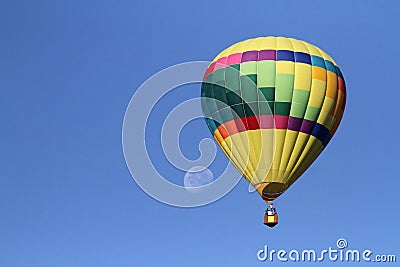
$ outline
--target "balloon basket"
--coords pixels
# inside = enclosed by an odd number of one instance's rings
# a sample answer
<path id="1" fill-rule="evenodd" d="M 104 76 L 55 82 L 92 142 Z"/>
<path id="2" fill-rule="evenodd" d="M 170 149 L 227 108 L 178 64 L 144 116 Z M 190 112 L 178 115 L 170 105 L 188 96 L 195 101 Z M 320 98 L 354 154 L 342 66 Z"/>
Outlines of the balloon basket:
<path id="1" fill-rule="evenodd" d="M 267 215 L 269 214 L 265 213 L 264 218 L 264 224 L 272 228 L 273 227 L 277 225 L 278 223 L 278 214 L 276 213 L 272 215 Z"/>

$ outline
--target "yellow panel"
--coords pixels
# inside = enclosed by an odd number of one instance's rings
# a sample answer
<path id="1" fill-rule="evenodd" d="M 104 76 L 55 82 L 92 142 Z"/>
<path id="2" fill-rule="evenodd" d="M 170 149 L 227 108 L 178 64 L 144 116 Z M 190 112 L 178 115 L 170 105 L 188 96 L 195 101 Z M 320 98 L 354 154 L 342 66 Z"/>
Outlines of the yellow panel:
<path id="1" fill-rule="evenodd" d="M 257 37 L 259 38 L 254 38 L 252 43 L 251 46 L 252 49 L 250 50 L 255 50 L 260 51 L 258 50 L 263 50 L 266 42 L 268 42 L 267 38 L 268 39 L 272 39 L 271 38 L 263 37 Z"/>
<path id="2" fill-rule="evenodd" d="M 284 144 L 285 143 L 286 129 L 276 129 L 275 144 L 275 152 L 272 167 L 272 181 L 275 182 L 280 182 L 282 181 L 279 176 L 278 178 L 280 162 Z"/>
<path id="3" fill-rule="evenodd" d="M 297 162 L 291 172 L 291 175 L 297 172 L 299 168 L 299 167 L 305 165 L 305 161 L 304 160 L 308 153 L 309 154 L 310 154 L 310 150 L 313 146 L 313 144 L 317 141 L 322 145 L 320 141 L 313 136 L 310 136 L 308 140 L 307 141 L 306 145 L 301 153 L 301 154 Z M 299 175 L 301 175 L 300 173 Z"/>
<path id="4" fill-rule="evenodd" d="M 279 170 L 280 170 L 279 175 L 280 177 L 284 176 L 284 174 L 286 171 L 289 161 L 290 158 L 293 152 L 294 147 L 297 140 L 298 133 L 297 131 L 287 130 L 282 154 L 281 159 Z"/>
<path id="5" fill-rule="evenodd" d="M 294 177 L 298 177 L 304 173 L 304 172 L 312 163 L 318 156 L 322 151 L 324 147 L 323 146 L 320 140 L 314 137 L 315 136 L 310 136 L 310 137 L 304 150 L 302 154 L 295 167 L 293 168 L 290 179 L 287 182 L 289 186 L 295 181 Z"/>
<path id="6" fill-rule="evenodd" d="M 253 166 L 255 170 L 255 176 L 251 182 L 254 185 L 264 182 L 264 180 L 271 167 L 273 157 L 274 153 L 274 135 L 275 133 L 273 129 L 269 130 L 254 130 L 246 131 L 249 137 L 250 143 L 251 153 L 254 154 L 250 159 Z"/>
<path id="7" fill-rule="evenodd" d="M 260 130 L 250 130 L 246 132 L 249 138 L 250 158 L 250 162 L 252 166 L 255 171 L 255 174 L 252 181 L 251 182 L 252 184 L 261 182 L 259 179 L 260 176 L 262 176 L 266 175 L 266 172 L 264 171 L 259 167 L 262 161 L 261 159 L 262 143 L 262 139 Z"/>
<path id="8" fill-rule="evenodd" d="M 273 49 L 272 47 L 274 47 L 275 47 L 275 43 L 274 39 L 276 39 L 276 37 L 258 37 L 260 38 L 255 38 L 247 40 L 243 45 L 242 47 L 236 49 L 238 50 L 234 53 L 241 53 L 246 51 L 261 50 L 267 49 L 268 48 L 265 47 L 270 46 L 271 48 L 268 49 Z"/>
<path id="9" fill-rule="evenodd" d="M 243 140 L 242 142 L 242 137 L 239 133 L 226 137 L 225 142 L 232 148 L 231 152 L 231 156 L 228 158 L 233 162 L 237 169 L 239 169 L 239 167 L 245 171 L 241 172 L 246 179 L 251 179 L 254 175 L 255 171 L 254 170 L 250 164 L 249 151 L 244 144 Z M 236 161 L 237 163 L 234 162 Z"/>
<path id="10" fill-rule="evenodd" d="M 312 85 L 309 100 L 308 105 L 314 107 L 320 108 L 322 105 L 323 101 L 325 97 L 326 82 L 320 80 L 314 79 L 312 81 Z"/>
<path id="11" fill-rule="evenodd" d="M 330 112 L 326 112 L 321 110 L 319 116 L 317 120 L 318 123 L 323 125 L 328 129 L 330 117 Z"/>
<path id="12" fill-rule="evenodd" d="M 332 113 L 331 112 L 334 107 L 336 103 L 336 100 L 333 99 L 329 97 L 325 97 L 323 105 L 321 109 L 322 112 Z"/>
<path id="13" fill-rule="evenodd" d="M 332 110 L 335 106 L 336 102 L 337 101 L 333 99 L 328 97 L 325 97 L 323 104 L 321 108 L 321 112 L 325 112 L 329 114 L 330 114 Z"/>
<path id="14" fill-rule="evenodd" d="M 277 50 L 288 50 L 293 51 L 293 47 L 291 42 L 290 39 L 283 37 L 277 37 Z"/>
<path id="15" fill-rule="evenodd" d="M 259 42 L 261 43 L 259 47 L 260 49 L 258 50 L 275 50 L 277 46 L 277 38 L 275 37 L 269 36 L 271 37 L 265 37 Z"/>
<path id="16" fill-rule="evenodd" d="M 294 62 L 286 61 L 277 61 L 276 64 L 276 73 L 279 74 L 295 74 L 295 64 Z"/>
<path id="17" fill-rule="evenodd" d="M 335 120 L 334 116 L 331 114 L 329 114 L 329 115 L 326 122 L 325 121 L 324 125 L 327 129 L 331 130 Z"/>
<path id="18" fill-rule="evenodd" d="M 245 178 L 254 185 L 256 185 L 264 181 L 266 178 L 271 166 L 274 153 L 274 147 L 273 143 L 275 138 L 275 130 L 271 129 L 262 129 L 260 130 L 254 130 L 238 133 L 230 136 L 225 139 L 225 142 L 233 143 L 236 149 L 232 151 L 232 155 L 231 159 L 235 159 L 237 163 L 232 160 L 235 166 L 238 165 L 242 167 Z"/>
<path id="19" fill-rule="evenodd" d="M 224 141 L 221 143 L 219 143 L 219 142 L 215 136 L 214 137 L 218 144 L 219 145 L 226 156 L 233 164 L 236 168 L 243 176 L 250 175 L 250 173 L 247 173 L 243 166 L 241 164 L 236 158 L 232 157 L 232 152 L 230 148 L 230 144 L 227 143 L 229 142 Z"/>
<path id="20" fill-rule="evenodd" d="M 312 79 L 312 69 L 311 65 L 300 63 L 295 63 L 295 72 L 294 89 L 302 89 L 308 91 L 310 91 Z"/>
<path id="21" fill-rule="evenodd" d="M 238 46 L 234 48 L 231 52 L 234 53 L 243 53 L 245 51 L 250 50 L 246 47 L 248 47 L 249 41 L 250 40 L 246 40 L 248 41 L 240 42 Z"/>
<path id="22" fill-rule="evenodd" d="M 321 49 L 317 47 L 316 47 L 320 53 L 322 57 L 326 60 L 332 61 L 331 62 L 335 65 L 337 65 L 335 61 L 324 51 Z"/>
<path id="23" fill-rule="evenodd" d="M 306 45 L 306 46 L 308 50 L 311 55 L 315 55 L 321 57 L 321 53 L 320 52 L 315 46 L 310 44 L 306 42 L 303 43 Z"/>
<path id="24" fill-rule="evenodd" d="M 298 133 L 297 139 L 288 163 L 286 167 L 286 171 L 283 177 L 283 181 L 286 183 L 293 169 L 301 155 L 302 152 L 310 136 L 310 135 L 300 132 Z"/>
<path id="25" fill-rule="evenodd" d="M 289 38 L 291 42 L 294 49 L 294 51 L 299 52 L 308 53 L 307 47 L 305 46 L 304 42 L 293 38 Z"/>

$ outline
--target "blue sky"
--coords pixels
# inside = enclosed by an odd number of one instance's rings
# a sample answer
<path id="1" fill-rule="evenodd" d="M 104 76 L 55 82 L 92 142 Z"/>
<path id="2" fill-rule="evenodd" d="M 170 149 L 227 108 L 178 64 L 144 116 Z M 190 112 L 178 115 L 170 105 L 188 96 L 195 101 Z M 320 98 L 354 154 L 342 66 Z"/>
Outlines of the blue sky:
<path id="1" fill-rule="evenodd" d="M 400 126 L 397 121 L 400 92 L 397 87 L 399 50 L 397 46 L 400 40 L 398 34 L 400 4 L 396 1 L 189 1 L 145 1 L 141 3 L 130 1 L 0 1 L 0 116 L 2 123 L 0 137 L 0 266 L 255 266 L 273 264 L 257 261 L 256 252 L 266 244 L 274 249 L 322 249 L 334 245 L 338 238 L 346 237 L 350 248 L 370 249 L 379 254 L 396 254 L 400 248 L 398 239 L 400 218 L 398 212 L 399 165 L 397 136 Z M 220 51 L 234 43 L 248 38 L 268 35 L 288 36 L 305 40 L 322 48 L 336 60 L 345 76 L 348 92 L 348 101 L 343 121 L 337 133 L 322 155 L 294 186 L 277 201 L 281 221 L 275 229 L 267 229 L 262 223 L 264 204 L 256 194 L 249 194 L 244 179 L 223 199 L 204 207 L 187 209 L 168 206 L 153 199 L 143 192 L 132 179 L 124 161 L 121 142 L 122 124 L 125 110 L 136 88 L 154 73 L 174 64 L 196 60 L 210 60 Z M 198 156 L 196 141 L 210 135 L 203 121 L 195 121 L 183 131 L 181 140 L 182 150 L 189 158 Z M 199 93 L 199 87 L 190 86 L 166 99 L 165 106 L 172 106 Z M 184 173 L 174 170 L 155 153 L 161 171 L 174 179 L 183 179 Z M 211 169 L 215 174 L 227 162 L 219 152 Z M 341 266 L 345 263 L 327 263 L 323 266 Z M 156 116 L 154 130 L 158 130 Z M 290 263 L 272 263 L 278 266 Z"/>

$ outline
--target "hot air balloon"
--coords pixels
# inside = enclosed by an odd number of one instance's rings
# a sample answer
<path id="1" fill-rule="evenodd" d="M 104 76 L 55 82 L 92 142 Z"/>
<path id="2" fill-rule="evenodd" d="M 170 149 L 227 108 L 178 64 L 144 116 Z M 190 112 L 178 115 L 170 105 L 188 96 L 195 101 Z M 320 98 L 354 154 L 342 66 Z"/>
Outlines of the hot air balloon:
<path id="1" fill-rule="evenodd" d="M 211 63 L 205 73 L 201 90 L 203 111 L 207 125 L 215 140 L 228 158 L 245 179 L 249 181 L 268 205 L 264 217 L 264 224 L 273 227 L 278 223 L 278 216 L 272 202 L 288 189 L 307 169 L 324 149 L 336 131 L 343 115 L 346 101 L 346 89 L 343 75 L 334 60 L 326 53 L 317 47 L 301 40 L 282 37 L 260 37 L 239 42 L 222 51 Z"/>

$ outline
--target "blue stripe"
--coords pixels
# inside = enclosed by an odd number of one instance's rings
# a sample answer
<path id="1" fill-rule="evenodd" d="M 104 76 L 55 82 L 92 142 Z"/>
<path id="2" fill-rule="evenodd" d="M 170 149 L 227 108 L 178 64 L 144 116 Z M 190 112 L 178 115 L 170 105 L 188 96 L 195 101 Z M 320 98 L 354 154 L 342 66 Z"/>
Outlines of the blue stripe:
<path id="1" fill-rule="evenodd" d="M 326 68 L 325 65 L 325 60 L 322 58 L 318 56 L 313 55 L 311 56 L 312 62 L 312 66 L 317 66 L 325 69 Z"/>
<path id="2" fill-rule="evenodd" d="M 212 133 L 217 129 L 217 127 L 213 119 L 205 118 L 206 121 L 209 128 Z"/>
<path id="3" fill-rule="evenodd" d="M 277 53 L 277 61 L 290 61 L 294 62 L 294 53 L 293 51 L 285 50 L 278 50 Z"/>
<path id="4" fill-rule="evenodd" d="M 336 69 L 337 75 L 343 79 L 343 76 L 339 68 L 337 66 Z"/>
<path id="5" fill-rule="evenodd" d="M 295 52 L 295 61 L 299 63 L 303 63 L 311 65 L 311 56 L 309 54 L 301 52 Z"/>
<path id="6" fill-rule="evenodd" d="M 330 71 L 336 74 L 336 68 L 334 64 L 328 60 L 325 60 L 325 63 L 327 71 Z"/>
<path id="7" fill-rule="evenodd" d="M 328 144 L 331 138 L 330 131 L 324 126 L 318 123 L 316 123 L 313 130 L 311 134 L 321 141 L 324 147 Z"/>

